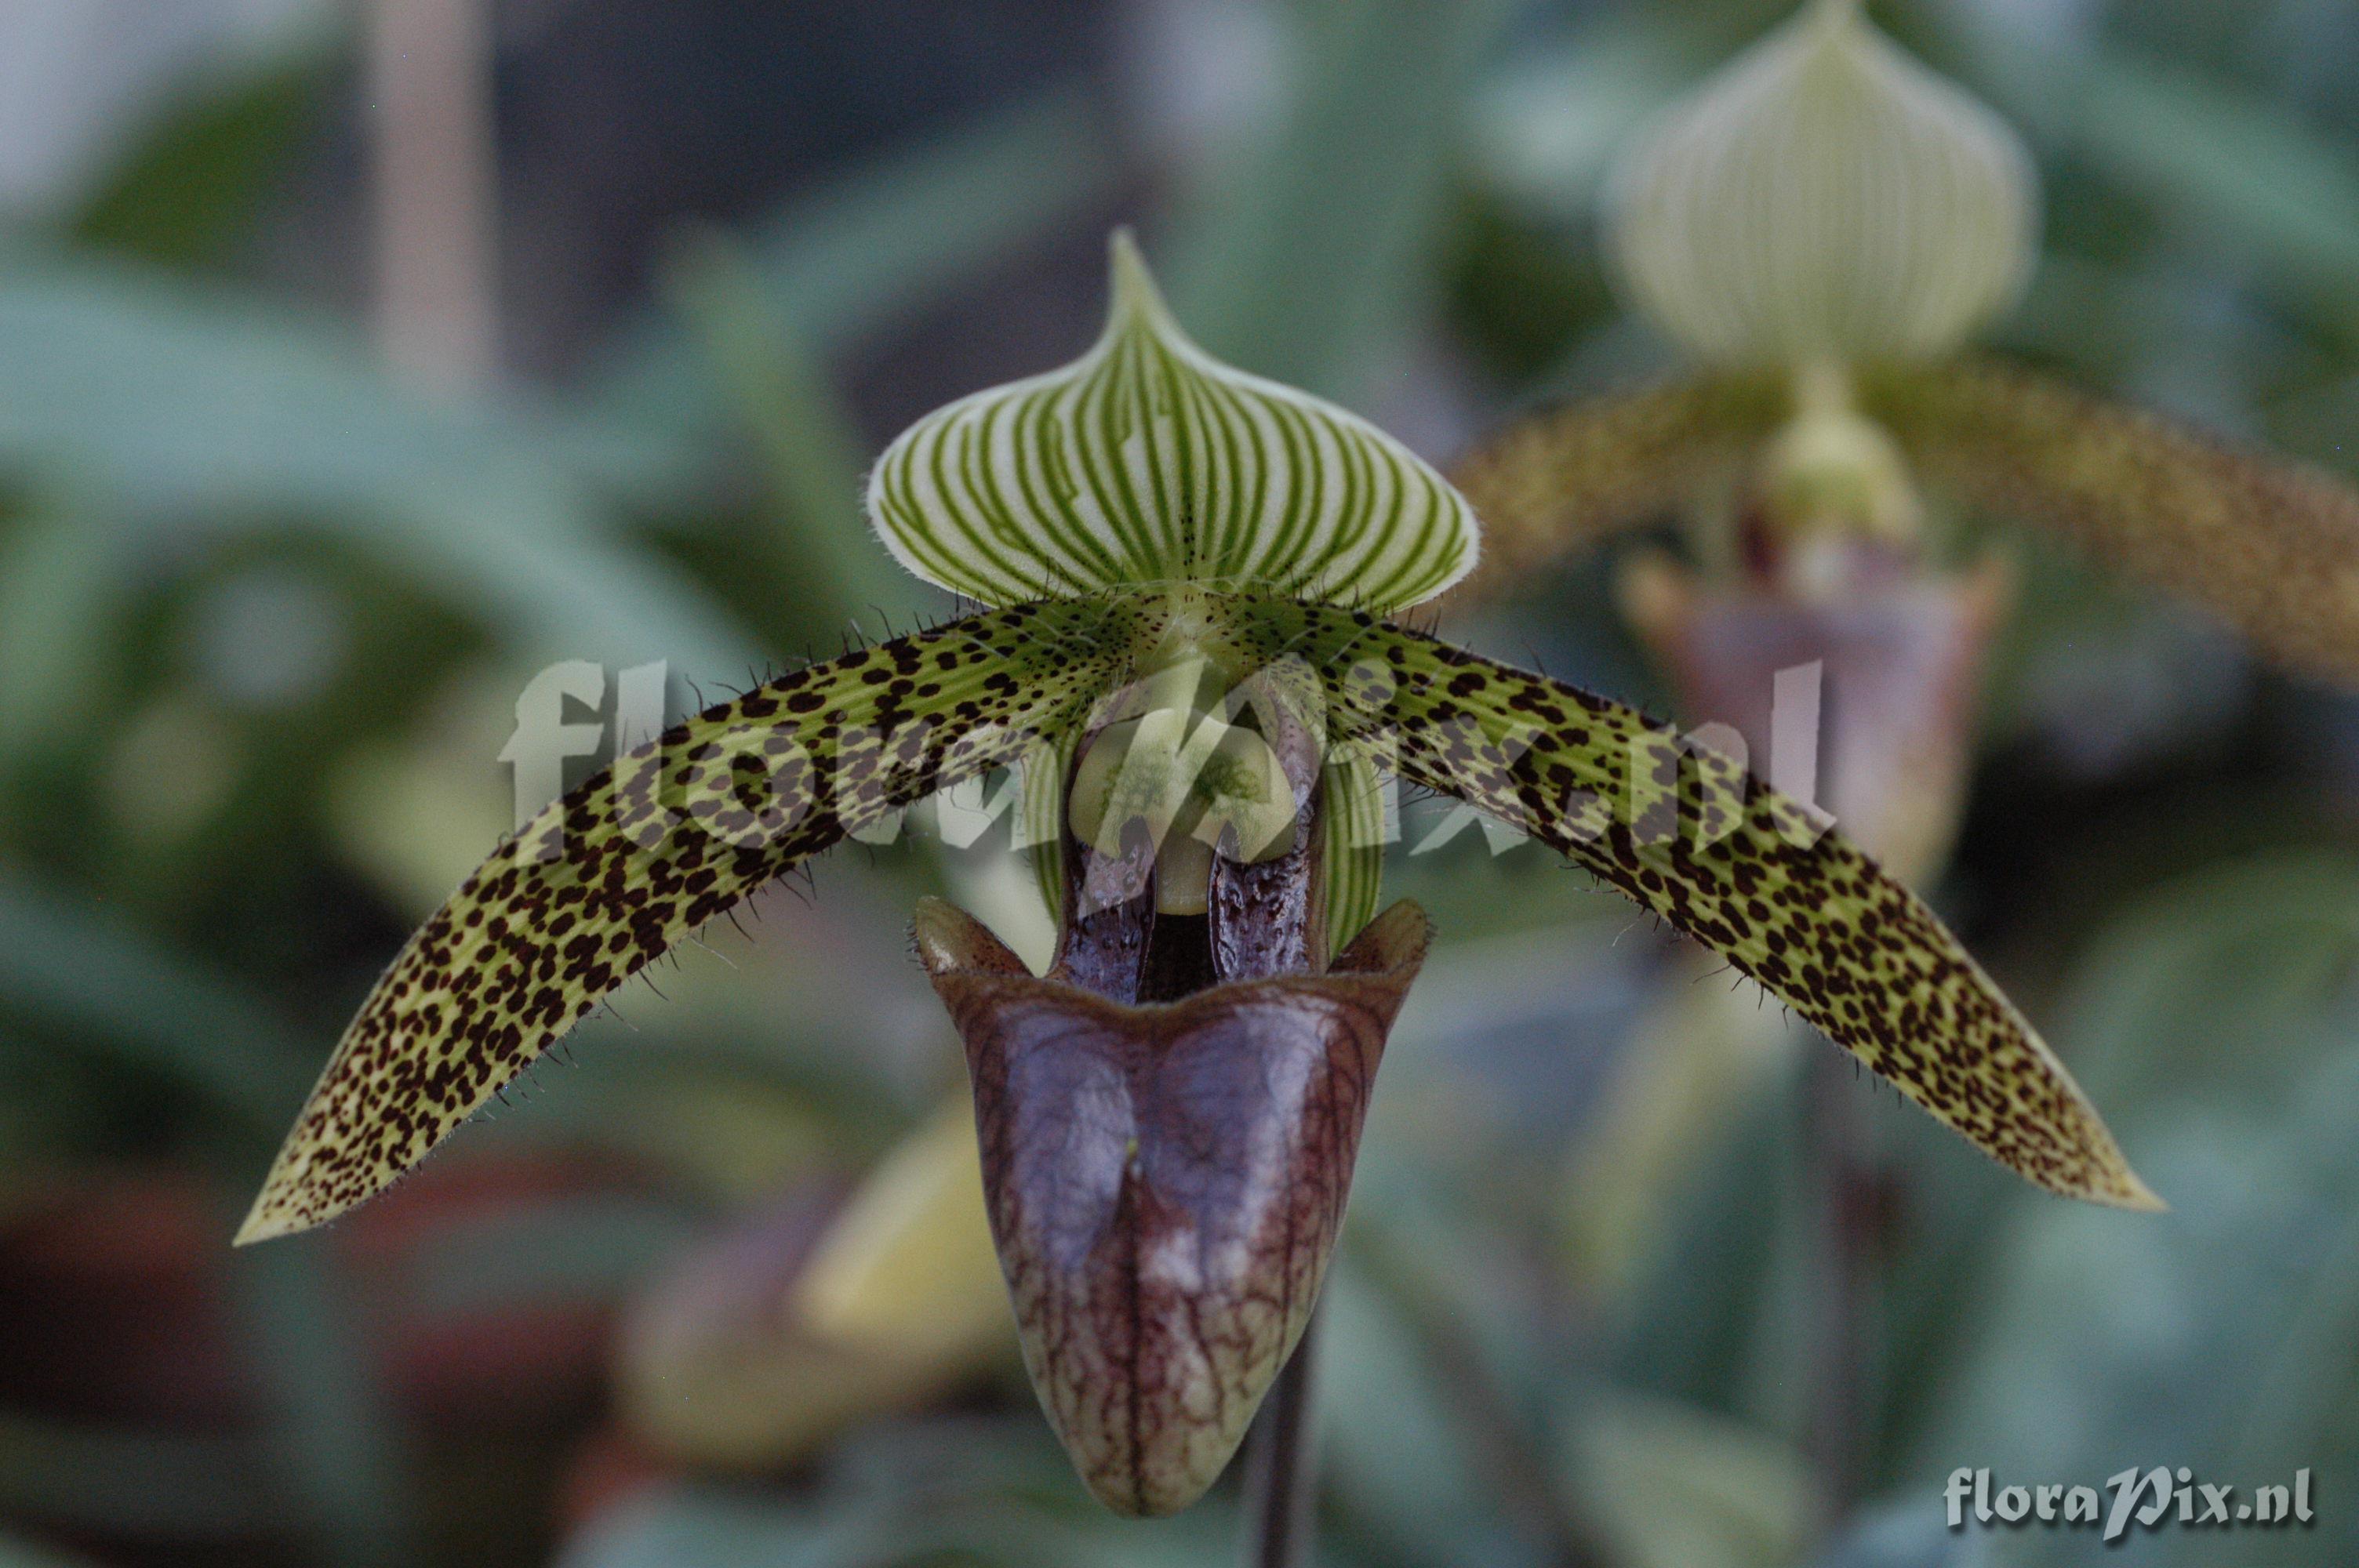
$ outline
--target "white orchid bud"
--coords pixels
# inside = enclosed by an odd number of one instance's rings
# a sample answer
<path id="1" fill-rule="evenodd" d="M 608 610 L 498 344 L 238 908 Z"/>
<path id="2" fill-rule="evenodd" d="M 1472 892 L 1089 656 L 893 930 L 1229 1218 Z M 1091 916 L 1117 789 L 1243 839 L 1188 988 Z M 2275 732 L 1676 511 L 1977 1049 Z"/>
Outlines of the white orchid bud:
<path id="1" fill-rule="evenodd" d="M 2037 173 L 2016 134 L 1988 108 L 1911 59 L 1865 21 L 1855 0 L 1819 0 L 1680 101 L 1622 161 L 1607 188 L 1604 217 L 1618 282 L 1633 306 L 1692 352 L 1717 362 L 1797 364 L 1819 358 L 1854 362 L 1941 356 L 2017 297 L 2036 254 Z"/>

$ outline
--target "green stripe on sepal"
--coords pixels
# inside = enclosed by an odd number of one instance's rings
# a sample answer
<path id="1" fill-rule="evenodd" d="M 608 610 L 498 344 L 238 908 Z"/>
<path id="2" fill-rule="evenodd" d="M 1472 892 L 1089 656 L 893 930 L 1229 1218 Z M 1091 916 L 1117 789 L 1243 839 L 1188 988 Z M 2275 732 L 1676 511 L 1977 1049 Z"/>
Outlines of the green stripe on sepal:
<path id="1" fill-rule="evenodd" d="M 889 446 L 870 477 L 871 520 L 892 554 L 918 576 L 986 604 L 1182 579 L 1219 582 L 1387 611 L 1439 594 L 1474 566 L 1478 529 L 1470 507 L 1434 470 L 1364 419 L 1324 401 L 1220 363 L 1190 341 L 1170 315 L 1126 233 L 1113 239 L 1112 302 L 1105 330 L 1086 355 L 1060 370 L 973 395 L 922 418 Z"/>

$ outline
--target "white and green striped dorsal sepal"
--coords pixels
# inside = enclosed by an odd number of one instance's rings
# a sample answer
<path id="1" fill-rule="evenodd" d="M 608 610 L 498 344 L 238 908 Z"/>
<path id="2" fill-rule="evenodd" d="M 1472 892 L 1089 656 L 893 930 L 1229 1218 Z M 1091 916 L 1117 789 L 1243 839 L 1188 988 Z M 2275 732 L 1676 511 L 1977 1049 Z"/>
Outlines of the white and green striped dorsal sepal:
<path id="1" fill-rule="evenodd" d="M 1811 0 L 1802 12 L 1679 102 L 1620 162 L 1605 193 L 1605 223 L 1617 284 L 1636 308 L 1690 351 L 1714 362 L 1749 364 L 1942 356 L 2017 297 L 2036 255 L 2038 179 L 2027 150 L 1998 115 L 1911 59 L 1866 21 L 1858 0 Z"/>
<path id="2" fill-rule="evenodd" d="M 925 417 L 893 441 L 872 472 L 867 499 L 874 524 L 894 556 L 919 577 L 988 605 L 1173 580 L 1211 582 L 1388 612 L 1435 596 L 1473 568 L 1478 528 L 1470 506 L 1431 467 L 1364 419 L 1321 399 L 1221 364 L 1190 341 L 1171 316 L 1126 233 L 1114 237 L 1112 299 L 1106 329 L 1083 357 L 1059 370 L 972 395 Z"/>

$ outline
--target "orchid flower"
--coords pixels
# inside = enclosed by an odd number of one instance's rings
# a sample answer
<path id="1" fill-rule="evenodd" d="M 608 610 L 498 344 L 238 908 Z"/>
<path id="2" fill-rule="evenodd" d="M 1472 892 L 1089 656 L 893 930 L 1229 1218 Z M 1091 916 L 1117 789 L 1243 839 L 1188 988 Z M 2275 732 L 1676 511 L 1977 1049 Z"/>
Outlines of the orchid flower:
<path id="1" fill-rule="evenodd" d="M 2333 679 L 2359 679 L 2359 498 L 2339 481 L 1964 350 L 1973 331 L 2017 298 L 2035 262 L 2038 192 L 2031 157 L 1998 115 L 1914 61 L 1868 24 L 1856 0 L 1816 0 L 1671 106 L 1615 167 L 1601 214 L 1618 292 L 1698 367 L 1668 384 L 1577 402 L 1520 421 L 1478 449 L 1453 473 L 1486 522 L 1489 584 L 1502 590 L 1562 556 L 1662 514 L 1720 514 L 1734 488 L 1741 538 L 1713 543 L 1793 600 L 1832 602 L 1880 579 L 1862 556 L 1911 563 L 1926 539 L 1919 485 L 1935 499 L 2059 531 L 2112 568 L 2206 606 L 2284 664 Z"/>
<path id="2" fill-rule="evenodd" d="M 2040 197 L 2033 158 L 2004 119 L 1881 36 L 1854 0 L 1812 0 L 1634 134 L 1603 189 L 1598 224 L 1617 295 L 1685 356 L 1689 369 L 1663 384 L 1579 401 L 1519 419 L 1478 446 L 1452 473 L 1486 523 L 1486 558 L 1465 595 L 1510 594 L 1557 562 L 1658 518 L 1679 523 L 1690 556 L 1634 550 L 1614 564 L 1623 613 L 1662 672 L 1684 719 L 1729 725 L 1756 755 L 1776 755 L 1772 697 L 1788 671 L 1822 685 L 1831 722 L 1816 732 L 1815 796 L 1892 872 L 1914 884 L 1940 870 L 1965 800 L 1985 663 L 2013 584 L 2004 556 L 1951 566 L 1941 526 L 1959 509 L 2056 529 L 2106 564 L 2209 606 L 2283 662 L 2330 677 L 2359 677 L 2359 497 L 2331 478 L 1967 351 L 1974 332 L 2017 299 L 2036 263 Z M 1725 1118 L 1764 1043 L 1749 1011 L 1703 989 L 1663 1008 L 1653 1025 L 1680 1045 L 1632 1057 L 1582 1166 L 1583 1250 L 1602 1271 L 1626 1270 L 1701 1130 Z"/>
<path id="3" fill-rule="evenodd" d="M 950 405 L 897 438 L 873 470 L 868 508 L 886 547 L 915 573 L 984 608 L 770 681 L 675 727 L 552 805 L 495 851 L 396 957 L 342 1039 L 238 1238 L 250 1242 L 318 1226 L 385 1188 L 636 971 L 765 884 L 935 790 L 1016 765 L 1060 937 L 1050 971 L 1035 976 L 972 916 L 930 899 L 916 914 L 917 949 L 966 1043 L 992 1228 L 1041 1403 L 1093 1492 L 1117 1510 L 1158 1514 L 1187 1505 L 1217 1476 L 1310 1319 L 1341 1219 L 1374 1072 L 1430 933 L 1412 903 L 1375 914 L 1384 839 L 1375 785 L 1386 772 L 1517 827 L 1718 954 L 1984 1152 L 2050 1191 L 2127 1207 L 2157 1206 L 2061 1064 L 1930 910 L 1819 816 L 1625 706 L 1443 642 L 1395 620 L 1475 567 L 1475 514 L 1439 473 L 1357 416 L 1213 361 L 1181 332 L 1126 237 L 1115 236 L 1108 324 L 1078 362 Z"/>

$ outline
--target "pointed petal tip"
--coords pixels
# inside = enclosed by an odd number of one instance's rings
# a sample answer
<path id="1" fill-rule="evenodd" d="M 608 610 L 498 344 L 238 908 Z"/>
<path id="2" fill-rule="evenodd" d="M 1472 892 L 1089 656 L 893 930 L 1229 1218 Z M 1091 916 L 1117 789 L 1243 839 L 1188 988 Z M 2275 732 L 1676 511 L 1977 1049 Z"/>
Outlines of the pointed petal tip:
<path id="1" fill-rule="evenodd" d="M 242 1249 L 299 1232 L 309 1227 L 309 1224 L 274 1206 L 272 1190 L 265 1188 L 232 1238 L 232 1248 Z"/>
<path id="2" fill-rule="evenodd" d="M 2127 1212 L 2169 1213 L 2170 1206 L 2136 1174 L 2084 1092 L 2046 1046 L 2033 1035 L 2032 1045 L 2057 1084 L 2070 1098 L 2063 1159 L 2039 1157 L 1986 1140 L 1936 1105 L 1920 1100 L 1922 1107 L 1965 1136 L 1985 1155 L 2040 1190 L 2062 1198 Z"/>
<path id="3" fill-rule="evenodd" d="M 401 950 L 348 1025 L 235 1238 L 242 1246 L 315 1227 L 380 1194 L 646 965 L 750 895 L 895 808 L 1053 745 L 1115 682 L 1125 667 L 1128 607 L 1079 599 L 967 617 L 793 672 L 713 707 L 613 764 L 545 808 L 521 835 L 504 843 Z M 729 808 L 733 758 L 767 756 L 779 797 L 741 820 Z M 689 897 L 646 904 L 644 892 L 704 860 L 712 844 L 721 876 Z M 927 667 L 926 697 L 869 680 L 880 656 L 897 667 Z M 797 758 L 832 791 L 790 791 L 788 759 Z M 661 777 L 664 798 L 647 834 L 636 810 Z M 532 986 L 484 979 L 538 973 Z"/>
<path id="4" fill-rule="evenodd" d="M 250 1209 L 232 1239 L 233 1248 L 241 1249 L 311 1230 L 351 1206 L 349 1203 L 326 1206 L 315 1201 L 310 1186 L 311 1166 L 290 1136 L 289 1143 L 277 1153 Z"/>
<path id="5" fill-rule="evenodd" d="M 1347 739 L 1381 733 L 1397 742 L 1392 763 L 1402 777 L 1524 829 L 1715 950 L 1924 1109 L 2008 1169 L 2049 1193 L 2128 1210 L 2158 1213 L 2164 1204 L 2134 1173 L 2086 1095 L 1996 985 L 1924 903 L 1839 831 L 1824 831 L 1806 806 L 1747 777 L 1740 763 L 1708 747 L 1687 747 L 1634 709 L 1400 629 L 1302 604 L 1288 645 L 1329 676 L 1336 730 Z M 1710 857 L 1642 854 L 1627 816 L 1618 825 L 1598 804 L 1627 800 L 1639 762 L 1673 757 L 1696 767 L 1705 795 L 1728 802 Z M 1584 788 L 1550 802 L 1528 715 L 1562 709 L 1551 751 L 1588 769 Z M 1352 660 L 1377 661 L 1389 678 L 1369 689 L 1343 673 Z M 1812 972 L 1843 977 L 1843 1005 Z"/>
<path id="6" fill-rule="evenodd" d="M 2091 1195 L 2093 1200 L 2108 1206 L 2136 1213 L 2168 1214 L 2171 1206 L 2125 1164 L 2121 1169 L 2116 1187 L 2103 1193 Z"/>

